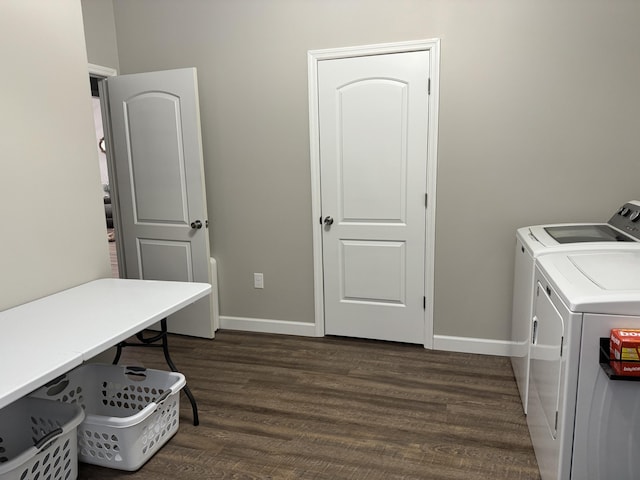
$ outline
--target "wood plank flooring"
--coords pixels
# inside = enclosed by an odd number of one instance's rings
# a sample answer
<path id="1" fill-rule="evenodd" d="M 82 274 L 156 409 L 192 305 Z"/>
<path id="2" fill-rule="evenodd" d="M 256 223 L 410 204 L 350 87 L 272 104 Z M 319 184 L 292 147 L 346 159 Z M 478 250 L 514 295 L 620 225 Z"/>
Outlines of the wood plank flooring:
<path id="1" fill-rule="evenodd" d="M 171 335 L 169 340 L 173 360 L 185 375 L 200 408 L 200 426 L 193 427 L 190 404 L 182 393 L 179 432 L 143 468 L 133 473 L 80 464 L 80 479 L 311 479 L 334 480 L 339 479 L 536 480 L 540 477 L 508 358 L 432 351 L 413 345 L 333 337 L 309 338 L 227 331 L 219 331 L 214 341 Z M 166 369 L 161 350 L 126 348 L 120 363 Z"/>

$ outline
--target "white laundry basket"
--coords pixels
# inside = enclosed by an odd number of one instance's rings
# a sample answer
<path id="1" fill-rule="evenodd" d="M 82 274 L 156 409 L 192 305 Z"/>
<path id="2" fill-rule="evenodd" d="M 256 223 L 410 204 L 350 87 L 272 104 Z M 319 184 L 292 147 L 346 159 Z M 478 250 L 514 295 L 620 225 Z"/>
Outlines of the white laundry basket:
<path id="1" fill-rule="evenodd" d="M 18 400 L 0 410 L 0 480 L 34 480 L 38 479 L 61 480 L 73 480 L 77 478 L 77 452 L 76 429 L 86 415 L 79 405 L 69 405 L 42 399 L 25 397 Z"/>
<path id="2" fill-rule="evenodd" d="M 86 418 L 77 431 L 79 461 L 127 471 L 137 470 L 177 432 L 179 425 L 179 393 L 186 383 L 184 375 L 179 373 L 116 365 L 86 364 L 58 378 L 35 392 L 34 396 L 70 403 L 79 403 L 85 410 Z"/>

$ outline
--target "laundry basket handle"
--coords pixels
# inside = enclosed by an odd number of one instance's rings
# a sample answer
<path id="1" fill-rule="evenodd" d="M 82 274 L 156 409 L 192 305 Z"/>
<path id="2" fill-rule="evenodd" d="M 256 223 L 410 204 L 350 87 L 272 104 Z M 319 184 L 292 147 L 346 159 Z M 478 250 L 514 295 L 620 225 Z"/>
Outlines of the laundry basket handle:
<path id="1" fill-rule="evenodd" d="M 146 372 L 146 368 L 137 366 L 127 366 L 123 367 L 124 375 L 131 380 L 140 381 L 144 380 L 147 376 Z"/>
<path id="2" fill-rule="evenodd" d="M 63 433 L 63 429 L 60 427 L 58 427 L 45 435 L 34 443 L 35 448 L 39 450 L 53 439 Z"/>

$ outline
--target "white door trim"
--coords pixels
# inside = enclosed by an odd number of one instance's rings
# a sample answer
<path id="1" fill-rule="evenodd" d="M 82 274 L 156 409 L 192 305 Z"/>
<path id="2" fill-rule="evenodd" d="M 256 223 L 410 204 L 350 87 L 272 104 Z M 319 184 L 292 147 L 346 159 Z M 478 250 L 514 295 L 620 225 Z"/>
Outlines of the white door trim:
<path id="1" fill-rule="evenodd" d="M 93 64 L 89 63 L 88 66 L 88 70 L 90 75 L 105 77 L 116 76 L 117 72 L 115 69 L 108 67 Z"/>
<path id="2" fill-rule="evenodd" d="M 439 92 L 439 62 L 440 40 L 436 39 L 424 40 L 308 51 L 308 80 L 311 176 L 314 283 L 315 327 L 317 336 L 325 336 L 324 317 L 324 296 L 322 251 L 321 200 L 318 104 L 317 66 L 319 61 L 343 58 L 428 50 L 430 54 L 431 89 L 430 93 L 427 171 L 427 183 L 428 201 L 426 209 L 425 295 L 426 301 L 424 346 L 429 349 L 433 348 L 434 261 L 435 231 L 436 191 L 438 120 Z"/>
<path id="3" fill-rule="evenodd" d="M 120 211 L 118 193 L 117 188 L 114 181 L 110 181 L 110 187 L 111 203 L 112 207 L 114 228 L 114 233 L 116 238 L 115 247 L 119 273 L 121 278 L 125 278 L 125 271 L 123 245 L 121 236 L 122 232 L 120 221 Z M 104 87 L 99 85 L 101 109 L 103 128 L 106 145 L 106 155 L 108 176 L 111 180 L 115 179 L 115 171 L 111 154 L 113 150 L 109 128 L 109 116 L 108 107 L 105 102 Z M 117 70 L 109 67 L 88 63 L 88 71 L 90 76 L 105 78 L 110 77 L 117 76 Z"/>

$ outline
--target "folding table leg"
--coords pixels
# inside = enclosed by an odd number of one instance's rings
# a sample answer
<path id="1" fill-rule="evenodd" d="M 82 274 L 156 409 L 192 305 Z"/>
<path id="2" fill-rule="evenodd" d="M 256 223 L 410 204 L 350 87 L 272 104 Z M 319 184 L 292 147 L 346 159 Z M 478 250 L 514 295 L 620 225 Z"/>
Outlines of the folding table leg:
<path id="1" fill-rule="evenodd" d="M 127 347 L 162 347 L 166 363 L 173 372 L 179 372 L 172 360 L 170 356 L 167 339 L 168 335 L 166 318 L 161 319 L 161 332 L 151 337 L 145 338 L 141 332 L 135 335 L 140 343 L 134 343 L 123 341 L 116 345 L 117 350 L 112 364 L 117 364 L 121 356 L 122 348 Z M 200 425 L 196 400 L 186 383 L 183 389 L 192 407 L 193 415 L 193 422 L 194 426 Z M 158 340 L 162 344 L 157 344 Z"/>

